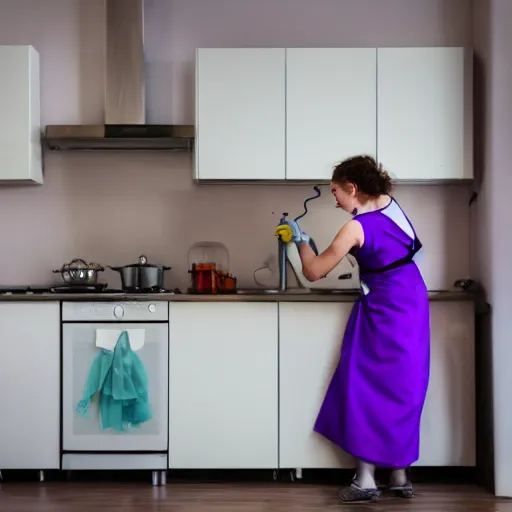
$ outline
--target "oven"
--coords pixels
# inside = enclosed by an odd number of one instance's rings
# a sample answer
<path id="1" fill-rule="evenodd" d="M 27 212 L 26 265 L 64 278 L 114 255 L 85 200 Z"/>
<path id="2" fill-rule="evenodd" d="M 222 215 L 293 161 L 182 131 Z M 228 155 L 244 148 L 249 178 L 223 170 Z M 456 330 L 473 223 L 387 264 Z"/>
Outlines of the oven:
<path id="1" fill-rule="evenodd" d="M 153 485 L 159 475 L 164 484 L 168 461 L 168 357 L 169 335 L 167 302 L 121 301 L 73 302 L 62 302 L 62 470 L 103 470 L 132 469 L 153 471 Z M 144 404 L 150 412 L 140 425 L 130 423 L 129 408 L 120 413 L 122 400 L 117 400 L 121 396 L 119 389 L 129 388 L 129 382 L 137 382 L 129 389 L 140 388 L 140 372 L 147 376 L 143 389 Z M 112 389 L 103 393 L 108 398 L 100 403 L 100 394 L 96 393 L 90 402 L 85 416 L 78 411 L 87 382 L 90 386 L 92 381 L 109 383 Z M 120 350 L 113 356 L 124 332 L 127 337 L 129 349 L 123 353 L 125 358 L 132 357 L 136 359 L 121 359 Z M 125 420 L 120 428 L 114 427 L 104 428 L 103 421 L 112 418 Z M 101 373 L 100 377 L 95 379 L 92 367 Z M 115 373 L 124 372 L 124 377 L 115 380 Z M 113 361 L 110 373 L 106 373 L 108 366 Z M 127 361 L 116 366 L 116 361 Z M 110 398 L 116 394 L 116 400 Z"/>

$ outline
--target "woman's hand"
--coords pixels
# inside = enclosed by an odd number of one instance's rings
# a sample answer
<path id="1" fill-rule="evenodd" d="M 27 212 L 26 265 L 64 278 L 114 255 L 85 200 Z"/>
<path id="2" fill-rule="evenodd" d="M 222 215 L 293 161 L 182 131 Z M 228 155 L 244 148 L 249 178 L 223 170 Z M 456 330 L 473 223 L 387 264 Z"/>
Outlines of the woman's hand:
<path id="1" fill-rule="evenodd" d="M 282 239 L 283 242 L 288 243 L 292 241 L 296 243 L 305 242 L 309 244 L 311 239 L 307 234 L 301 231 L 299 226 L 297 222 L 293 220 L 288 220 L 276 227 L 274 234 Z"/>

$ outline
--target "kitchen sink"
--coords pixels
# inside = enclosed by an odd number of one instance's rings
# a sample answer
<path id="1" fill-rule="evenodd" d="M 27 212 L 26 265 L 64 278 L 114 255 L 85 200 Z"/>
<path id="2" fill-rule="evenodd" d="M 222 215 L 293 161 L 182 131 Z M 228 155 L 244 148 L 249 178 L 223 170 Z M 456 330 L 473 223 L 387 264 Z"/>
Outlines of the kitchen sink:
<path id="1" fill-rule="evenodd" d="M 237 293 L 240 295 L 350 295 L 359 294 L 360 290 L 358 289 L 315 289 L 295 288 L 284 290 L 273 288 L 256 288 L 252 289 L 246 288 L 248 289 L 238 289 Z"/>
<path id="2" fill-rule="evenodd" d="M 341 295 L 352 295 L 356 294 L 356 295 L 360 293 L 360 289 L 359 288 L 355 288 L 353 289 L 311 289 L 309 293 L 316 294 Z"/>
<path id="3" fill-rule="evenodd" d="M 308 294 L 310 290 L 304 289 L 289 289 L 284 291 L 279 289 L 253 288 L 255 289 L 238 289 L 237 292 L 240 295 L 256 295 L 289 294 Z"/>

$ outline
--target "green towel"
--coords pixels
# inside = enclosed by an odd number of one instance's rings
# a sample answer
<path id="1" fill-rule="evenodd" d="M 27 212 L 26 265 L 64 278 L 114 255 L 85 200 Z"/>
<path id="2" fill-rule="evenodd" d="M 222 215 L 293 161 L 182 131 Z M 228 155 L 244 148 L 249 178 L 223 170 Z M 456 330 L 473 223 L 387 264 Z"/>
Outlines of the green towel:
<path id="1" fill-rule="evenodd" d="M 78 403 L 76 408 L 77 412 L 86 417 L 90 401 L 95 393 L 100 393 L 100 403 L 101 423 L 103 429 L 112 428 L 117 431 L 124 431 L 138 427 L 152 417 L 148 399 L 148 380 L 146 371 L 142 362 L 138 356 L 131 348 L 127 331 L 123 331 L 119 337 L 113 351 L 103 349 L 95 358 L 91 366 L 84 391 L 83 399 Z"/>

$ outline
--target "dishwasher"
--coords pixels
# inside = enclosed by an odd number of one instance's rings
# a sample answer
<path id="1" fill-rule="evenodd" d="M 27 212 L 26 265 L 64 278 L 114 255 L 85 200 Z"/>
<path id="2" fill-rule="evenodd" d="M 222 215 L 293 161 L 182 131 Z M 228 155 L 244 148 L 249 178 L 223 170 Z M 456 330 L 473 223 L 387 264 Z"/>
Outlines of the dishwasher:
<path id="1" fill-rule="evenodd" d="M 165 485 L 168 466 L 168 442 L 169 346 L 168 303 L 164 301 L 149 302 L 143 301 L 98 301 L 94 302 L 62 302 L 62 470 L 151 470 L 153 485 Z M 136 427 L 119 431 L 114 428 L 104 428 L 103 417 L 98 392 L 94 395 L 88 406 L 86 415 L 78 413 L 78 405 L 83 398 L 93 363 L 99 355 L 109 357 L 109 351 L 98 345 L 100 337 L 116 339 L 122 333 L 128 333 L 134 340 L 137 333 L 137 346 L 129 345 L 147 374 L 147 402 L 151 417 Z M 112 347 L 110 354 L 115 353 Z"/>

